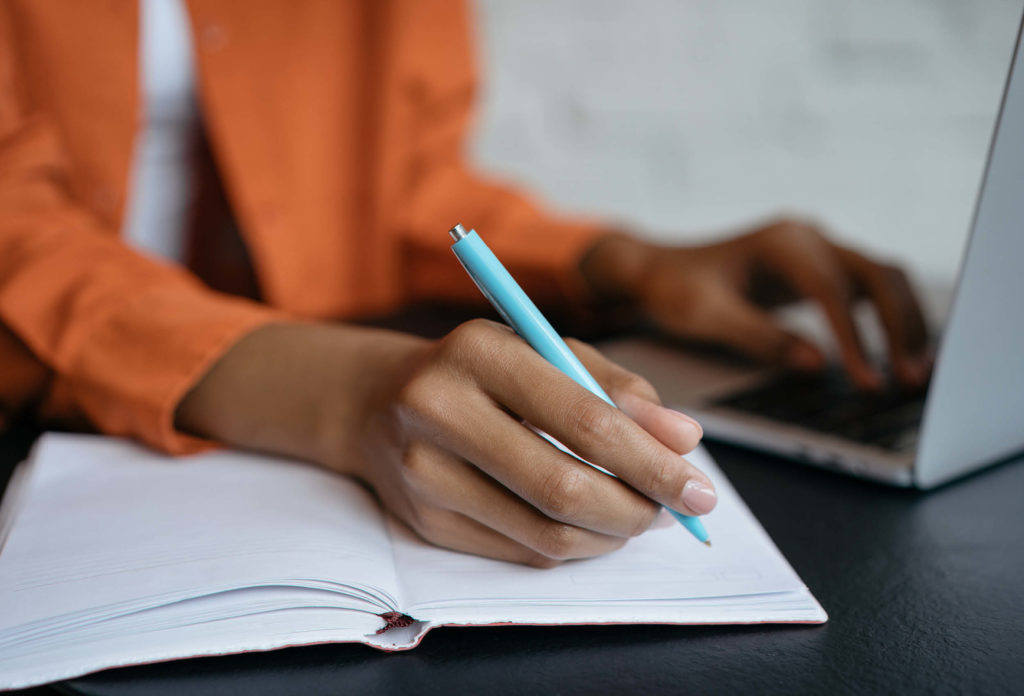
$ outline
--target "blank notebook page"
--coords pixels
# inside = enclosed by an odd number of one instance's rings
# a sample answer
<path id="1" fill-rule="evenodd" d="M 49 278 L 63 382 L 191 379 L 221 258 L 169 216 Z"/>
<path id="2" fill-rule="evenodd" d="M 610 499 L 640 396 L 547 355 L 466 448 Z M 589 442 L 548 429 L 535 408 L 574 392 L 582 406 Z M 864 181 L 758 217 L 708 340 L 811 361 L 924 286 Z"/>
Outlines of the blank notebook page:
<path id="1" fill-rule="evenodd" d="M 803 584 L 706 451 L 700 447 L 686 458 L 707 473 L 714 483 L 720 499 L 715 509 L 703 518 L 713 544 L 708 549 L 677 523 L 651 530 L 629 541 L 623 548 L 601 557 L 565 563 L 553 569 L 539 569 L 447 551 L 424 544 L 395 522 L 391 528 L 403 604 L 417 619 L 437 615 L 442 607 L 473 605 L 481 616 L 529 615 L 538 619 L 574 615 L 564 609 L 573 605 L 609 606 L 619 602 L 625 606 L 687 600 L 713 605 L 724 597 L 735 603 L 737 597 L 760 595 L 761 600 L 790 593 L 807 593 Z M 823 618 L 823 613 L 812 599 L 807 620 Z M 749 621 L 760 618 L 747 604 L 740 611 Z M 609 621 L 623 612 L 608 611 Z"/>

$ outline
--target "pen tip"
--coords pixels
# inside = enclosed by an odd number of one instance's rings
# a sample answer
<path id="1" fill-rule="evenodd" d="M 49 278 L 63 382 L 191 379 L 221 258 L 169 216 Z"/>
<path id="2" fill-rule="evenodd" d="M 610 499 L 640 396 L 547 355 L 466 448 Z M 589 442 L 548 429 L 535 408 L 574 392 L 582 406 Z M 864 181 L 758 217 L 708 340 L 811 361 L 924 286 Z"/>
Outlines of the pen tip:
<path id="1" fill-rule="evenodd" d="M 701 542 L 705 545 L 710 548 L 712 545 L 710 541 L 711 540 L 706 540 L 703 542 Z"/>

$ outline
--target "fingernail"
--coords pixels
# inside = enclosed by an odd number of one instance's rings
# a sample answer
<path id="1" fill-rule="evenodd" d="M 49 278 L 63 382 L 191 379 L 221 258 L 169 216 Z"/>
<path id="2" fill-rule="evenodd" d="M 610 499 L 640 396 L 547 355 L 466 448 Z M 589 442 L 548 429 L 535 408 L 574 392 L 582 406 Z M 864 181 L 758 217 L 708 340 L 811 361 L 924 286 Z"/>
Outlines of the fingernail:
<path id="1" fill-rule="evenodd" d="M 713 489 L 701 482 L 696 480 L 690 480 L 684 487 L 681 498 L 687 508 L 698 515 L 706 514 L 714 508 L 717 502 L 717 496 Z"/>
<path id="2" fill-rule="evenodd" d="M 672 409 L 665 408 L 663 409 L 680 421 L 681 421 L 684 428 L 690 430 L 690 434 L 695 433 L 698 439 L 703 438 L 703 430 L 698 421 L 683 413 Z"/>

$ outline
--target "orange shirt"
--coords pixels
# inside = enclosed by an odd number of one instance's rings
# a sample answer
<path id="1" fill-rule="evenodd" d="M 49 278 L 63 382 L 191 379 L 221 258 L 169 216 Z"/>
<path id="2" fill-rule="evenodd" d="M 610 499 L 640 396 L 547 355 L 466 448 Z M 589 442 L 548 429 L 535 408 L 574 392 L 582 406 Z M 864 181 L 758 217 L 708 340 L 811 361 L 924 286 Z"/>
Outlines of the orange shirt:
<path id="1" fill-rule="evenodd" d="M 481 180 L 468 171 L 460 157 L 474 92 L 469 13 L 459 0 L 258 0 L 187 0 L 195 46 L 199 97 L 210 142 L 255 269 L 266 305 L 215 293 L 182 269 L 141 256 L 119 241 L 139 114 L 137 0 L 0 0 L 0 409 L 34 405 L 50 415 L 84 418 L 103 432 L 136 437 L 167 451 L 188 452 L 200 443 L 173 430 L 173 409 L 192 385 L 241 335 L 280 316 L 339 318 L 385 312 L 413 299 L 474 299 L 478 296 L 449 251 L 446 230 L 457 221 L 484 231 L 489 244 L 531 292 L 543 300 L 571 293 L 575 261 L 600 230 L 596 225 L 553 220 L 516 192 Z"/>

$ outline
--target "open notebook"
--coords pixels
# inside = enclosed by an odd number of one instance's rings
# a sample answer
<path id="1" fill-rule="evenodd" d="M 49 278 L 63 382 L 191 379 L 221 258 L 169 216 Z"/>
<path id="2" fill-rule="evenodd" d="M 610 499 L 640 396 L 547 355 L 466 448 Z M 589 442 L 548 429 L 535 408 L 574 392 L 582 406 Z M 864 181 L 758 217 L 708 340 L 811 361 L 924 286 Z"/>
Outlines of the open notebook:
<path id="1" fill-rule="evenodd" d="M 421 542 L 402 526 L 384 516 L 372 496 L 357 483 L 307 465 L 225 450 L 182 459 L 170 459 L 125 441 L 95 436 L 46 434 L 14 475 L 0 512 L 0 688 L 12 688 L 68 678 L 109 667 L 195 656 L 270 649 L 321 642 L 360 642 L 389 651 L 413 648 L 430 628 L 443 625 L 523 624 L 825 622 L 824 612 L 703 449 L 689 457 L 714 480 L 721 498 L 717 509 L 705 518 L 715 546 L 703 547 L 679 525 L 649 531 L 608 556 L 540 570 L 439 549 Z"/>

